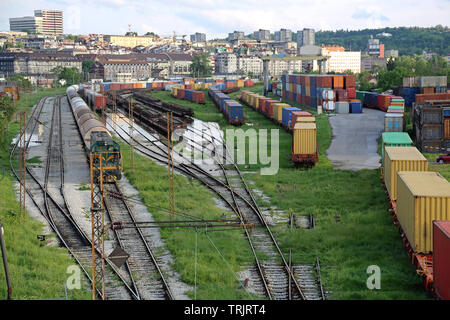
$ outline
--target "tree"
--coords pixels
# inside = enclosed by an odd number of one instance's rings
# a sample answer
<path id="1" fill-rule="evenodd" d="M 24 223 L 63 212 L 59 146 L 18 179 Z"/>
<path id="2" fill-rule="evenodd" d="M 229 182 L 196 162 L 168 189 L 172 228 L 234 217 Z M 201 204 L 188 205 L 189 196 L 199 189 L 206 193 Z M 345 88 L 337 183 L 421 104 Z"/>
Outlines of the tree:
<path id="1" fill-rule="evenodd" d="M 7 128 L 12 116 L 14 112 L 14 106 L 13 102 L 11 98 L 5 95 L 4 96 L 0 96 L 0 131 L 1 133 L 2 145 L 5 141 Z"/>
<path id="2" fill-rule="evenodd" d="M 201 54 L 197 54 L 193 56 L 193 59 L 191 64 L 189 68 L 190 68 L 191 75 L 200 77 L 209 76 L 212 74 L 212 66 L 209 65 L 209 56 L 206 52 Z"/>
<path id="3" fill-rule="evenodd" d="M 159 35 L 155 34 L 157 33 L 151 32 L 147 32 L 146 34 L 145 32 L 145 36 L 152 36 L 158 38 L 159 38 Z"/>
<path id="4" fill-rule="evenodd" d="M 62 79 L 66 80 L 66 84 L 69 86 L 80 82 L 82 77 L 82 76 L 78 71 L 77 67 L 70 68 L 58 66 L 52 69 L 51 72 L 57 75 L 58 79 L 58 80 Z"/>
<path id="5" fill-rule="evenodd" d="M 21 88 L 31 88 L 32 86 L 31 82 L 24 76 L 22 75 L 14 75 L 16 76 L 9 77 L 8 76 L 7 81 L 12 81 L 17 82 L 18 86 Z"/>

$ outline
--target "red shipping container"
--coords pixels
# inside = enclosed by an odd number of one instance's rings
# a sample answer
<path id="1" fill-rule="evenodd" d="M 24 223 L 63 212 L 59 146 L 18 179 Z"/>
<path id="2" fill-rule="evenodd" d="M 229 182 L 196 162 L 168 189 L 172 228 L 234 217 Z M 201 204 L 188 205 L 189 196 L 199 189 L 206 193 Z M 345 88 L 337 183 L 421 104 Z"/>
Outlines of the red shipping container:
<path id="1" fill-rule="evenodd" d="M 310 97 L 309 96 L 305 96 L 304 99 L 305 99 L 304 103 L 305 102 L 304 104 L 308 106 L 312 105 L 311 104 L 310 101 Z"/>
<path id="2" fill-rule="evenodd" d="M 289 92 L 289 98 L 287 98 L 291 101 L 294 101 L 294 93 L 293 92 Z"/>
<path id="3" fill-rule="evenodd" d="M 332 88 L 333 84 L 333 78 L 334 77 L 326 75 L 328 76 L 322 76 L 320 82 L 321 80 L 321 88 Z"/>
<path id="4" fill-rule="evenodd" d="M 177 98 L 180 99 L 184 99 L 185 95 L 185 90 L 183 89 L 177 89 Z"/>
<path id="5" fill-rule="evenodd" d="M 120 83 L 111 83 L 110 86 L 110 90 L 120 90 Z"/>
<path id="6" fill-rule="evenodd" d="M 297 118 L 302 117 L 312 117 L 312 114 L 308 112 L 304 111 L 293 111 L 292 114 L 292 122 L 294 125 L 297 121 Z"/>
<path id="7" fill-rule="evenodd" d="M 343 101 L 347 99 L 347 91 L 344 89 L 340 89 L 340 88 L 338 89 L 334 89 L 335 100 L 338 101 Z"/>
<path id="8" fill-rule="evenodd" d="M 441 299 L 446 300 L 450 300 L 450 221 L 433 221 L 433 279 L 436 296 Z"/>
<path id="9" fill-rule="evenodd" d="M 344 76 L 344 82 L 345 88 L 355 88 L 356 86 L 356 80 L 355 76 L 350 75 L 348 76 Z"/>
<path id="10" fill-rule="evenodd" d="M 415 102 L 421 102 L 437 100 L 450 100 L 450 93 L 436 93 L 432 94 L 416 94 L 415 97 Z"/>
<path id="11" fill-rule="evenodd" d="M 204 92 L 196 91 L 194 92 L 193 93 L 193 101 L 197 103 L 204 103 L 205 101 L 204 96 Z"/>
<path id="12" fill-rule="evenodd" d="M 355 99 L 356 97 L 356 88 L 354 87 L 349 87 L 346 89 L 347 93 L 347 98 L 350 99 Z"/>
<path id="13" fill-rule="evenodd" d="M 265 107 L 265 101 L 270 100 L 272 99 L 269 98 L 262 98 L 258 100 L 260 101 L 259 102 L 258 109 L 259 109 L 261 113 L 264 113 Z"/>
<path id="14" fill-rule="evenodd" d="M 95 94 L 94 99 L 94 104 L 95 108 L 105 108 L 106 106 L 106 97 L 100 94 Z"/>
<path id="15" fill-rule="evenodd" d="M 392 95 L 379 94 L 378 97 L 378 107 L 383 111 L 387 111 L 387 110 L 389 106 L 391 101 Z"/>
<path id="16" fill-rule="evenodd" d="M 301 95 L 299 94 L 297 94 L 296 99 L 297 99 L 296 102 L 300 104 L 301 102 Z"/>

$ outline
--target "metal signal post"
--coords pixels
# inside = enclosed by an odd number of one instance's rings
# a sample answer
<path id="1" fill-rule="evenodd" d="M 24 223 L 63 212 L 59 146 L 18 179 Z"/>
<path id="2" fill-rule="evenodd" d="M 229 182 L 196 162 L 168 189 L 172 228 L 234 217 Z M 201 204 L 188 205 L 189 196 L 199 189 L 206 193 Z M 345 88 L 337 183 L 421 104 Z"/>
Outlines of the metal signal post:
<path id="1" fill-rule="evenodd" d="M 104 301 L 106 299 L 105 290 L 105 264 L 104 241 L 105 232 L 104 211 L 104 192 L 103 187 L 104 181 L 111 181 L 106 172 L 108 170 L 122 170 L 122 166 L 104 166 L 105 158 L 102 152 L 95 152 L 90 154 L 90 169 L 91 191 L 91 211 L 92 251 L 92 297 L 95 301 L 97 291 L 101 293 L 101 297 Z M 110 156 L 111 152 L 104 152 Z M 96 252 L 98 252 L 100 256 L 98 259 Z"/>
<path id="2" fill-rule="evenodd" d="M 91 153 L 90 156 L 91 194 L 91 214 L 92 248 L 92 299 L 95 300 L 97 290 L 101 292 L 103 301 L 105 298 L 105 281 L 104 277 L 105 273 L 104 254 L 104 217 L 103 194 L 103 166 L 102 155 L 97 153 Z M 96 251 L 100 251 L 100 259 L 97 258 Z M 98 171 L 97 177 L 93 177 L 96 171 Z"/>

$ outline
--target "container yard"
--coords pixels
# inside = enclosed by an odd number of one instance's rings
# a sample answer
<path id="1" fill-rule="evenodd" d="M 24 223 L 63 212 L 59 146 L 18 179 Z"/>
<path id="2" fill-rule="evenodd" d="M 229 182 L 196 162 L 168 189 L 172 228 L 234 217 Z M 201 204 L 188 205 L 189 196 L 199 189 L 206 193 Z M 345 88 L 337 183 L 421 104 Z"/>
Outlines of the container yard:
<path id="1" fill-rule="evenodd" d="M 28 203 L 35 203 L 34 212 L 57 236 L 58 243 L 69 252 L 83 271 L 85 291 L 98 299 L 117 300 L 182 300 L 195 298 L 194 293 L 204 298 L 222 299 L 227 296 L 239 300 L 254 299 L 285 300 L 373 299 L 372 292 L 348 282 L 347 275 L 357 272 L 366 263 L 360 242 L 386 252 L 374 261 L 384 269 L 395 264 L 395 278 L 401 276 L 408 280 L 398 283 L 392 280 L 382 298 L 447 299 L 446 258 L 450 201 L 450 182 L 436 171 L 423 146 L 432 141 L 442 149 L 447 135 L 447 104 L 428 99 L 418 103 L 421 93 L 417 93 L 412 112 L 407 112 L 405 99 L 400 96 L 357 91 L 354 76 L 336 75 L 286 75 L 281 78 L 281 99 L 273 94 L 261 95 L 261 84 L 246 80 L 185 79 L 173 81 L 83 84 L 68 87 L 64 93 L 44 98 L 35 105 L 28 120 L 25 139 L 31 139 L 40 123 L 48 123 L 41 138 L 45 143 L 29 146 L 29 155 L 44 154 L 43 162 L 35 168 L 27 168 L 27 185 L 41 192 L 28 193 Z M 279 168 L 275 176 L 260 174 L 267 163 L 238 164 L 234 158 L 230 163 L 224 132 L 237 126 L 244 130 L 279 130 Z M 91 204 L 91 193 L 104 192 L 104 206 L 107 231 L 103 249 L 94 249 L 96 261 L 107 255 L 104 288 L 88 276 L 94 267 L 90 253 L 95 244 L 90 235 L 91 221 L 80 213 Z M 194 160 L 205 147 L 212 161 L 207 164 L 186 161 L 184 151 L 193 150 Z M 18 139 L 10 155 L 12 163 L 29 142 Z M 118 265 L 112 257 L 119 248 L 127 254 L 126 262 Z M 405 130 L 409 115 L 416 135 L 413 140 Z M 21 169 L 15 171 L 18 182 L 24 180 Z M 363 216 L 373 221 L 369 226 L 360 223 Z M 200 267 L 197 278 L 193 278 L 192 266 Z M 347 259 L 353 259 L 350 267 L 338 264 Z M 424 79 L 417 85 L 429 86 L 431 80 Z M 170 258 L 161 258 L 157 252 L 163 250 Z M 182 138 L 173 146 L 174 133 Z M 160 239 L 156 248 L 149 237 Z M 238 257 L 231 262 L 223 261 L 233 255 Z M 364 287 L 366 279 L 364 274 L 359 278 Z M 339 254 L 331 248 L 344 247 Z M 245 151 L 252 139 L 245 139 Z M 200 245 L 197 257 L 191 253 Z M 90 163 L 99 153 L 105 155 Z M 198 232 L 204 228 L 218 231 Z M 212 272 L 218 279 L 209 279 Z"/>

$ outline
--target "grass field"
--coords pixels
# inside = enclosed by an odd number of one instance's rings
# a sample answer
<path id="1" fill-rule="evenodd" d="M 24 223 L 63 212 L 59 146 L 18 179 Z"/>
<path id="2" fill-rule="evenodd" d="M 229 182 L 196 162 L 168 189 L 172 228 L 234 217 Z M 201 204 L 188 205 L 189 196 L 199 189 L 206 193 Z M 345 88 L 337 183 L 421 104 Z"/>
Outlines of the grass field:
<path id="1" fill-rule="evenodd" d="M 242 128 L 264 129 L 279 128 L 280 146 L 280 169 L 276 175 L 266 176 L 252 173 L 262 165 L 241 166 L 242 170 L 248 170 L 247 178 L 255 183 L 252 187 L 263 191 L 266 196 L 270 197 L 270 204 L 284 210 L 286 215 L 293 211 L 296 215 L 314 214 L 317 225 L 314 230 L 295 229 L 291 230 L 282 224 L 272 228 L 285 254 L 292 248 L 294 263 L 314 263 L 316 255 L 320 257 L 322 265 L 322 275 L 325 288 L 331 292 L 330 299 L 425 299 L 429 298 L 407 255 L 398 232 L 389 213 L 379 170 L 344 171 L 334 169 L 326 157 L 326 152 L 331 142 L 331 128 L 326 115 L 316 116 L 319 145 L 319 161 L 313 169 L 307 170 L 295 169 L 289 161 L 292 136 L 288 133 L 249 107 L 244 106 L 246 123 Z M 192 107 L 195 113 L 195 117 L 205 121 L 217 121 L 224 130 L 229 127 L 208 96 L 204 106 L 171 97 L 169 92 L 159 92 L 152 95 L 164 100 Z M 366 283 L 368 278 L 367 267 L 377 265 L 381 271 L 381 290 L 368 290 Z M 245 89 L 260 93 L 263 85 L 259 85 Z M 287 102 L 313 113 L 314 109 Z M 240 92 L 230 94 L 231 98 L 236 98 Z M 270 205 L 259 198 L 260 205 Z"/>
<path id="2" fill-rule="evenodd" d="M 14 193 L 14 187 L 15 179 L 10 175 L 9 154 L 9 144 L 18 131 L 19 125 L 12 120 L 5 135 L 6 143 L 0 144 L 0 169 L 3 177 L 0 183 L 0 217 L 3 223 L 5 231 L 5 243 L 13 291 L 12 299 L 44 299 L 65 298 L 64 285 L 70 274 L 66 272 L 68 267 L 75 263 L 65 249 L 44 245 L 37 239 L 37 235 L 42 234 L 42 224 L 27 216 L 24 222 L 19 215 L 19 205 Z M 30 112 L 31 108 L 41 98 L 55 93 L 55 89 L 47 90 L 41 89 L 34 93 L 22 94 L 17 104 L 17 110 Z M 89 299 L 91 295 L 87 287 L 87 281 L 82 281 L 82 290 L 68 290 L 68 299 Z M 6 299 L 6 284 L 3 265 L 0 267 L 0 299 Z M 63 93 L 65 88 L 57 89 L 56 93 Z"/>
<path id="3" fill-rule="evenodd" d="M 255 298 L 242 289 L 236 278 L 236 272 L 240 271 L 240 266 L 252 263 L 253 257 L 241 229 L 226 231 L 217 231 L 211 230 L 206 234 L 203 228 L 197 230 L 197 293 L 191 290 L 188 294 L 191 299 L 223 299 L 230 300 Z M 134 160 L 134 171 L 129 167 L 130 151 L 128 146 L 120 141 L 124 167 L 124 173 L 131 183 L 139 192 L 141 198 L 156 220 L 167 220 L 171 218 L 168 212 L 168 175 L 167 168 L 157 165 L 149 159 L 136 154 Z M 196 180 L 187 179 L 183 176 L 175 174 L 175 207 L 177 214 L 173 220 L 186 220 L 191 219 L 182 214 L 186 214 L 205 219 L 221 219 L 224 215 L 229 219 L 236 218 L 232 213 L 218 208 L 215 204 L 212 192 Z M 196 230 L 192 228 L 169 228 L 160 230 L 161 235 L 175 260 L 173 266 L 180 275 L 182 280 L 194 288 L 195 284 L 195 272 Z"/>

